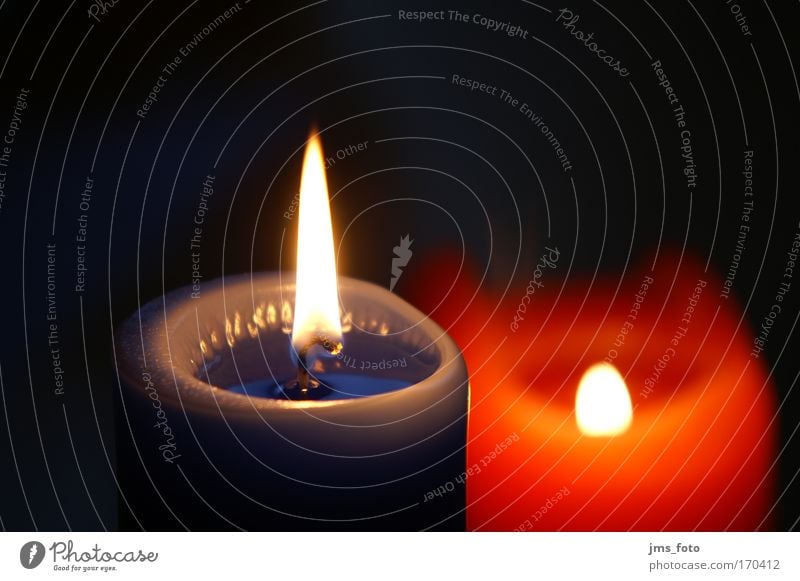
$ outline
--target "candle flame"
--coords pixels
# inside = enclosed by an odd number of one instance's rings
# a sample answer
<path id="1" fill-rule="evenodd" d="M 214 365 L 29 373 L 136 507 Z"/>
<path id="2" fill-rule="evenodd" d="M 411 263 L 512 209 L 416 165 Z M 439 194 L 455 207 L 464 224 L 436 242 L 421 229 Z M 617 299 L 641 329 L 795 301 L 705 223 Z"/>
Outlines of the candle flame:
<path id="1" fill-rule="evenodd" d="M 305 152 L 300 186 L 295 309 L 292 331 L 292 342 L 298 353 L 313 343 L 328 343 L 328 351 L 339 351 L 342 337 L 332 225 L 323 153 L 319 137 L 313 134 L 308 143 Z"/>
<path id="2" fill-rule="evenodd" d="M 577 389 L 575 408 L 577 424 L 582 433 L 588 436 L 613 436 L 622 434 L 628 429 L 632 421 L 632 404 L 628 389 L 623 378 L 613 365 L 606 363 L 600 363 L 594 365 L 585 372 Z"/>

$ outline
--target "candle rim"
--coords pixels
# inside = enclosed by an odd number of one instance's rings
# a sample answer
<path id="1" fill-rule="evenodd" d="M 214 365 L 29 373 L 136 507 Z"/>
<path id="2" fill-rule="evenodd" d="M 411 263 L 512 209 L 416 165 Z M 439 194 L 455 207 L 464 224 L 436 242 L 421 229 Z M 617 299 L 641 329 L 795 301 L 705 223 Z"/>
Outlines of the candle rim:
<path id="1" fill-rule="evenodd" d="M 204 284 L 200 299 L 191 299 L 193 289 L 191 285 L 178 288 L 148 302 L 121 324 L 116 333 L 116 366 L 120 379 L 131 385 L 142 384 L 141 355 L 142 346 L 148 354 L 149 375 L 169 389 L 161 396 L 195 413 L 210 413 L 217 417 L 222 407 L 227 415 L 241 413 L 250 415 L 255 411 L 268 412 L 272 410 L 305 412 L 364 406 L 401 396 L 410 390 L 423 391 L 449 374 L 466 376 L 466 367 L 460 350 L 453 339 L 431 318 L 403 299 L 383 287 L 367 281 L 339 275 L 340 294 L 344 289 L 362 293 L 378 293 L 378 304 L 389 305 L 408 321 L 419 321 L 413 326 L 424 330 L 433 347 L 437 349 L 440 361 L 436 369 L 421 381 L 394 391 L 357 398 L 334 400 L 295 401 L 247 396 L 232 392 L 199 379 L 187 370 L 171 364 L 170 358 L 162 355 L 169 352 L 169 336 L 174 334 L 179 323 L 188 317 L 194 318 L 196 310 L 204 303 L 222 300 L 223 305 L 228 306 L 227 294 L 249 287 L 249 294 L 255 306 L 256 288 L 279 288 L 282 296 L 294 285 L 293 273 L 284 271 L 261 271 L 220 277 Z M 179 396 L 172 397 L 171 389 Z M 460 390 L 454 388 L 453 395 Z"/>

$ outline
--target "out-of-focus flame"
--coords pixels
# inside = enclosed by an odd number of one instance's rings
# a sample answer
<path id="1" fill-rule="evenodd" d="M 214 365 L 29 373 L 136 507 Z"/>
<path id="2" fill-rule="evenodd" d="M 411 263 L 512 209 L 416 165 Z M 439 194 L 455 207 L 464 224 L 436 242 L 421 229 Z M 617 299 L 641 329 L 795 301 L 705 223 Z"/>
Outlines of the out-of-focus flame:
<path id="1" fill-rule="evenodd" d="M 630 426 L 633 415 L 630 394 L 623 378 L 613 365 L 606 363 L 599 363 L 588 369 L 584 374 L 577 390 L 575 408 L 577 424 L 582 433 L 588 436 L 614 436 L 624 433 Z"/>
<path id="2" fill-rule="evenodd" d="M 318 135 L 314 135 L 310 139 L 305 151 L 299 194 L 299 219 L 297 251 L 296 295 L 292 334 L 292 343 L 298 352 L 315 342 L 329 342 L 331 352 L 341 343 L 342 333 L 339 312 L 339 302 L 332 227 L 323 153 Z"/>

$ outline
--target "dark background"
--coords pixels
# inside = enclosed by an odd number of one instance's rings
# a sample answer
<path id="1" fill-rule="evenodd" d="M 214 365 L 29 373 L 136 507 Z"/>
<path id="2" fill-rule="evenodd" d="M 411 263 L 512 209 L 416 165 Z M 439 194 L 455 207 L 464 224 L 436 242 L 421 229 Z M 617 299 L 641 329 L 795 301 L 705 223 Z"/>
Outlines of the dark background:
<path id="1" fill-rule="evenodd" d="M 0 424 L 0 525 L 7 530 L 91 530 L 116 527 L 117 489 L 115 482 L 112 333 L 140 304 L 191 281 L 189 238 L 205 175 L 216 176 L 202 240 L 202 276 L 292 267 L 294 222 L 282 218 L 297 189 L 302 149 L 312 125 L 320 130 L 327 155 L 366 140 L 366 150 L 336 161 L 328 170 L 342 273 L 388 286 L 392 248 L 405 233 L 414 239 L 415 258 L 447 246 L 462 249 L 479 270 L 488 269 L 487 288 L 498 292 L 525 278 L 546 243 L 553 242 L 573 260 L 573 273 L 621 277 L 635 264 L 666 248 L 684 250 L 723 277 L 733 255 L 742 207 L 743 150 L 755 151 L 755 206 L 749 235 L 732 293 L 754 329 L 771 306 L 798 223 L 798 139 L 797 26 L 800 6 L 786 2 L 740 2 L 753 36 L 743 36 L 726 2 L 571 3 L 582 31 L 594 31 L 598 44 L 623 61 L 631 76 L 620 78 L 554 21 L 560 5 L 549 2 L 458 2 L 458 10 L 516 24 L 528 30 L 528 39 L 512 38 L 472 23 L 399 21 L 398 10 L 454 9 L 436 2 L 249 2 L 198 44 L 168 79 L 145 119 L 136 115 L 164 66 L 231 2 L 119 2 L 95 21 L 87 15 L 91 2 L 0 2 L 0 134 L 5 134 L 21 87 L 31 91 L 13 146 L 0 210 L 3 274 L 0 316 L 2 391 Z M 782 530 L 795 529 L 800 515 L 798 366 L 793 343 L 800 289 L 792 288 L 764 352 L 780 402 L 780 494 L 777 515 Z M 678 131 L 650 63 L 660 59 L 687 113 L 699 178 L 691 196 L 685 187 Z M 565 173 L 539 129 L 501 99 L 451 84 L 453 73 L 505 88 L 541 115 L 565 149 L 574 169 Z M 57 321 L 65 383 L 64 395 L 55 394 L 47 336 L 47 244 L 55 244 Z M 88 213 L 87 282 L 84 292 L 75 292 L 77 216 Z M 89 211 L 79 206 L 87 175 L 95 181 Z M 412 262 L 396 290 L 416 284 Z"/>

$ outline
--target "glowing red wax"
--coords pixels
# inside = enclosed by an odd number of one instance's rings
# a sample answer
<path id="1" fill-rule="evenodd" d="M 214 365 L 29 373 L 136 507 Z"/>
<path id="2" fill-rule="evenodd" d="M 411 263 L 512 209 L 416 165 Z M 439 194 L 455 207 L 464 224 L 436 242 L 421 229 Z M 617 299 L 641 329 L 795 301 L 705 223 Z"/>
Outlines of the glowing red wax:
<path id="1" fill-rule="evenodd" d="M 468 528 L 474 530 L 610 530 L 767 530 L 772 527 L 774 494 L 776 411 L 774 396 L 763 362 L 750 356 L 752 335 L 733 300 L 720 298 L 720 282 L 691 261 L 662 256 L 653 272 L 648 269 L 626 274 L 623 285 L 568 281 L 563 291 L 557 278 L 533 293 L 515 333 L 510 326 L 526 288 L 509 291 L 502 301 L 477 288 L 477 276 L 459 275 L 451 291 L 458 261 L 443 253 L 425 269 L 426 288 L 410 298 L 449 331 L 463 350 L 470 374 L 471 392 L 468 444 Z M 624 434 L 613 437 L 588 437 L 579 432 L 574 413 L 575 393 L 582 375 L 592 364 L 611 361 L 625 378 L 634 407 L 633 422 Z"/>

